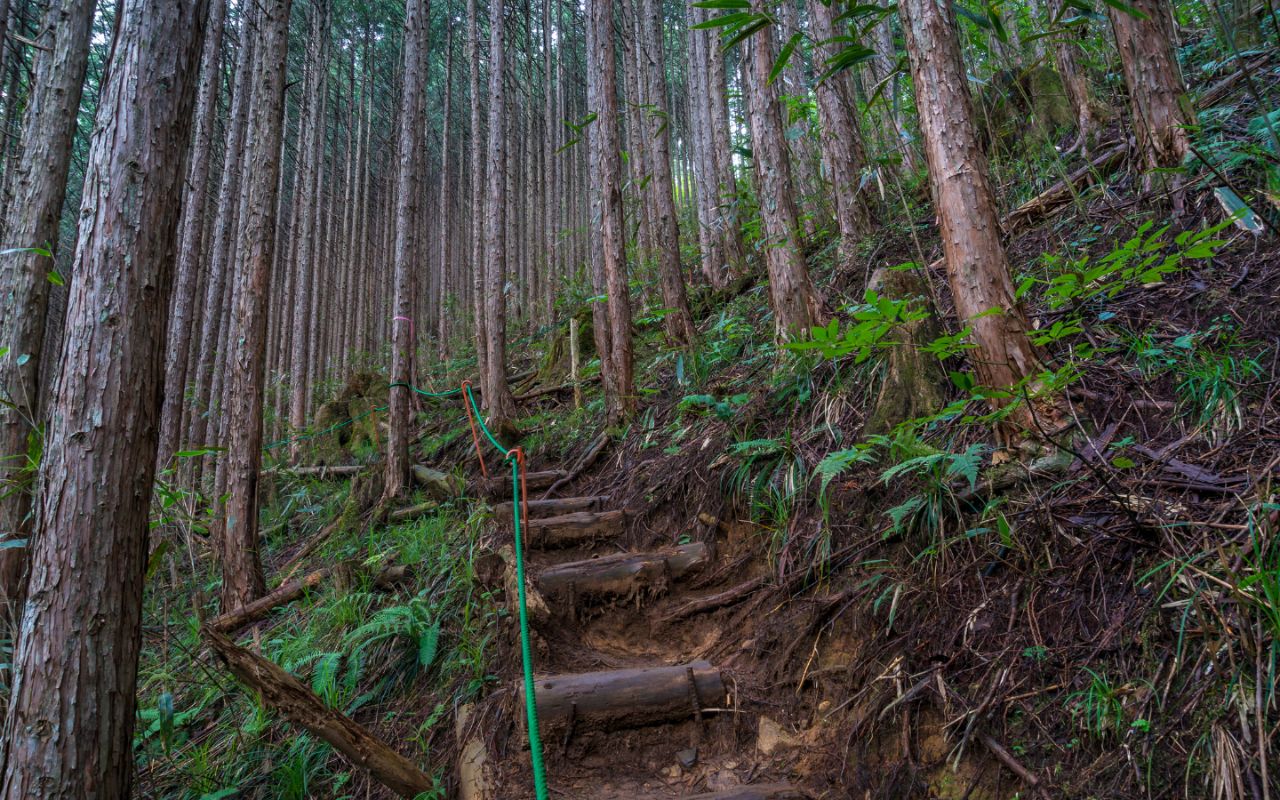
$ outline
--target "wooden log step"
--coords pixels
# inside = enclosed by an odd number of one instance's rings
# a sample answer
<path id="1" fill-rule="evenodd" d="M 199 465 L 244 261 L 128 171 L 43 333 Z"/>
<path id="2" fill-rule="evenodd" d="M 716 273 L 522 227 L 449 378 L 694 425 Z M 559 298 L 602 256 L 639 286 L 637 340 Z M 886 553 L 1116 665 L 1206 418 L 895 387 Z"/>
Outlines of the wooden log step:
<path id="1" fill-rule="evenodd" d="M 480 494 L 486 497 L 510 497 L 512 486 L 511 469 L 508 462 L 497 459 L 491 459 L 493 463 L 489 465 L 491 476 L 478 482 L 477 486 Z M 563 470 L 546 470 L 525 473 L 524 480 L 528 492 L 544 490 L 568 474 Z"/>
<path id="2" fill-rule="evenodd" d="M 700 717 L 702 709 L 721 706 L 725 702 L 726 690 L 719 670 L 704 660 L 685 665 L 625 669 L 545 677 L 535 682 L 535 697 L 540 724 L 549 728 L 571 726 L 572 731 L 591 729 L 616 729 Z M 523 688 L 519 691 L 523 705 Z"/>
<path id="3" fill-rule="evenodd" d="M 584 544 L 618 534 L 622 531 L 625 523 L 625 514 L 621 509 L 601 512 L 576 512 L 559 516 L 533 519 L 529 520 L 524 530 L 529 546 L 548 549 Z"/>
<path id="4" fill-rule="evenodd" d="M 599 495 L 541 500 L 528 500 L 527 505 L 527 511 L 531 517 L 537 516 L 560 515 L 581 511 L 599 511 L 609 499 L 607 495 Z M 510 500 L 495 504 L 494 509 L 496 515 L 506 518 L 510 517 L 512 504 Z"/>
<path id="5" fill-rule="evenodd" d="M 630 596 L 648 588 L 661 586 L 666 580 L 677 580 L 702 568 L 711 561 L 710 550 L 705 543 L 698 542 L 659 552 L 634 554 L 624 553 L 557 565 L 539 573 L 535 582 L 538 589 L 549 598 L 566 598 L 571 602 L 578 597 L 607 597 Z"/>
<path id="6" fill-rule="evenodd" d="M 685 800 L 804 800 L 809 796 L 787 784 L 760 784 L 749 786 L 743 786 L 717 792 L 705 793 L 689 796 Z"/>

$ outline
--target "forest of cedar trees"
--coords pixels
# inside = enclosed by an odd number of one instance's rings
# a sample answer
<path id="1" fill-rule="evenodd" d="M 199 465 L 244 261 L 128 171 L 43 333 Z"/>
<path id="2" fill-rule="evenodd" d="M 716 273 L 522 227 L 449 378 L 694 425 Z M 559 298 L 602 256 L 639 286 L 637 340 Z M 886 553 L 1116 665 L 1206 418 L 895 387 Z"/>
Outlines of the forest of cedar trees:
<path id="1" fill-rule="evenodd" d="M 0 800 L 65 799 L 771 800 L 1280 800 L 1280 0 L 0 0 Z"/>

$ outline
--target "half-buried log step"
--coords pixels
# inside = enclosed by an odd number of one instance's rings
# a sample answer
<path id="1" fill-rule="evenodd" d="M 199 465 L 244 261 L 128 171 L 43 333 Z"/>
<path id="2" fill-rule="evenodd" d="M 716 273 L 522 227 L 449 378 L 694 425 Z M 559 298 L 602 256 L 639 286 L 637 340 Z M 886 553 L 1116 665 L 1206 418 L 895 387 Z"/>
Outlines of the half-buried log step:
<path id="1" fill-rule="evenodd" d="M 633 554 L 623 553 L 557 565 L 542 572 L 536 577 L 536 586 L 547 598 L 565 598 L 572 602 L 578 598 L 631 596 L 648 589 L 661 587 L 667 580 L 677 580 L 702 568 L 710 561 L 710 550 L 705 543 L 697 542 L 658 552 Z"/>
<path id="2" fill-rule="evenodd" d="M 599 511 L 608 500 L 608 495 L 600 495 L 541 500 L 527 500 L 527 513 L 531 516 L 554 516 L 583 511 Z M 494 505 L 494 514 L 504 519 L 510 517 L 512 504 L 509 500 Z"/>
<path id="3" fill-rule="evenodd" d="M 512 489 L 511 467 L 507 461 L 495 460 L 496 467 L 491 465 L 491 470 L 496 469 L 497 473 L 478 481 L 477 486 L 479 493 L 486 497 L 494 498 L 509 497 Z M 557 481 L 569 474 L 563 470 L 545 470 L 547 471 L 526 472 L 523 477 L 525 488 L 530 492 L 547 489 Z"/>
<path id="4" fill-rule="evenodd" d="M 545 677 L 535 682 L 535 697 L 540 724 L 550 728 L 571 728 L 574 732 L 589 729 L 616 729 L 700 717 L 704 708 L 721 706 L 725 702 L 726 690 L 719 670 L 704 660 L 685 665 L 625 669 Z"/>
<path id="5" fill-rule="evenodd" d="M 576 512 L 559 516 L 528 520 L 525 530 L 529 546 L 544 549 L 567 547 L 589 543 L 621 533 L 625 523 L 625 514 L 621 509 L 601 512 Z"/>
<path id="6" fill-rule="evenodd" d="M 761 784 L 750 786 L 743 786 L 721 791 L 690 796 L 684 800 L 805 800 L 809 796 L 787 784 Z"/>

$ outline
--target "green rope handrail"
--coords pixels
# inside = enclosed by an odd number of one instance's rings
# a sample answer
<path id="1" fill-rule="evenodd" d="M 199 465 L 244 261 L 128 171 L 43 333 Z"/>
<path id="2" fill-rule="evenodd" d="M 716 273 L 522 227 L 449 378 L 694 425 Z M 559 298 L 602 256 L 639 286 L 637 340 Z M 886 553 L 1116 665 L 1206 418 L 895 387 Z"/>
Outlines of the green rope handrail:
<path id="1" fill-rule="evenodd" d="M 522 673 L 531 762 L 536 800 L 547 800 L 548 796 L 542 748 L 537 717 L 525 580 L 525 567 L 523 549 L 521 477 L 523 466 L 523 450 L 505 448 L 486 426 L 469 383 L 444 392 L 429 392 L 405 382 L 392 382 L 387 388 L 407 388 L 421 395 L 434 398 L 444 398 L 464 394 L 479 428 L 488 440 L 512 466 L 512 513 L 514 524 L 514 544 L 517 576 L 518 614 L 521 641 Z M 320 431 L 280 440 L 266 445 L 264 451 L 290 443 L 315 438 L 354 423 L 378 411 L 386 411 L 387 405 L 370 409 L 363 414 Z"/>

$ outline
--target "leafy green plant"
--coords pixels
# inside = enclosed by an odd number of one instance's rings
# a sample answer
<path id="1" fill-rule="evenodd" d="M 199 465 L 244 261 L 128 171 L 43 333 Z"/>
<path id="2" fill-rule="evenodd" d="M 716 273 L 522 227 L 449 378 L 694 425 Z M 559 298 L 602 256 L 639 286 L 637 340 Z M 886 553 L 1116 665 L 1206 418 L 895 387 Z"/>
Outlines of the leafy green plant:
<path id="1" fill-rule="evenodd" d="M 933 542 L 928 552 L 933 552 L 944 543 L 947 523 L 962 521 L 962 511 L 955 493 L 957 482 L 966 482 L 971 491 L 975 486 L 987 448 L 986 444 L 976 443 L 959 453 L 938 449 L 909 433 L 899 432 L 894 438 L 878 437 L 872 440 L 885 445 L 891 457 L 896 453 L 910 454 L 882 472 L 880 481 L 889 484 L 904 478 L 914 478 L 918 491 L 902 503 L 885 512 L 890 521 L 889 535 L 903 536 L 919 533 L 928 534 Z"/>
<path id="2" fill-rule="evenodd" d="M 1121 689 L 1113 685 L 1106 676 L 1086 667 L 1083 671 L 1090 677 L 1086 688 L 1069 695 L 1066 702 L 1069 711 L 1085 731 L 1098 739 L 1105 739 L 1109 734 L 1122 732 L 1126 728 L 1123 695 Z"/>

